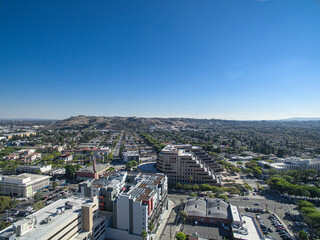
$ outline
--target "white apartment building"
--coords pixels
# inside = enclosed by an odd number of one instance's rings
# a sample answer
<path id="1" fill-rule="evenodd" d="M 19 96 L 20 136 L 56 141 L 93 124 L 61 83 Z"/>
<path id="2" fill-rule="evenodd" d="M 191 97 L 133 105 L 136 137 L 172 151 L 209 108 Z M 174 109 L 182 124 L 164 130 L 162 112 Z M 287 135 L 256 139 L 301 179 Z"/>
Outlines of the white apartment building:
<path id="1" fill-rule="evenodd" d="M 144 229 L 148 233 L 148 224 L 152 221 L 155 227 L 160 223 L 160 216 L 164 209 L 167 208 L 167 177 L 163 174 L 151 174 L 139 173 L 116 172 L 112 173 L 107 173 L 102 176 L 101 179 L 89 180 L 80 184 L 79 188 L 81 196 L 98 196 L 100 212 L 111 215 L 112 223 L 106 224 L 106 239 L 121 240 L 125 239 L 130 240 L 141 240 L 141 234 Z"/>
<path id="2" fill-rule="evenodd" d="M 115 205 L 113 221 L 113 229 L 108 229 L 107 232 L 111 234 L 110 238 L 116 240 L 124 239 L 124 235 L 128 239 L 138 239 L 134 236 L 141 236 L 142 231 L 148 232 L 148 226 L 150 222 L 153 222 L 155 227 L 159 224 L 159 217 L 163 209 L 167 207 L 167 177 L 162 174 L 135 174 L 136 176 L 129 174 L 134 176 L 134 182 L 129 191 L 121 193 L 115 202 Z"/>

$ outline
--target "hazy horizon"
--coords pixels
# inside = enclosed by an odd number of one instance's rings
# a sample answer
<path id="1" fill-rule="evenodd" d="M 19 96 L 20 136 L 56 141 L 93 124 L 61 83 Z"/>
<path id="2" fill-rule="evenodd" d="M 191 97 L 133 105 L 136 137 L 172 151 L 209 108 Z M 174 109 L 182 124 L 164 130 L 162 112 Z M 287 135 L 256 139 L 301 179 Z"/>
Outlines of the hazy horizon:
<path id="1" fill-rule="evenodd" d="M 0 118 L 0 120 L 46 120 L 51 121 L 49 120 L 58 121 L 68 119 L 72 117 L 84 116 L 87 117 L 111 117 L 109 118 L 118 117 L 128 117 L 147 118 L 181 118 L 200 119 L 204 119 L 209 120 L 213 119 L 218 120 L 237 121 L 283 121 L 287 120 L 292 121 L 292 120 L 297 121 L 312 121 L 316 120 L 316 121 L 320 120 L 320 117 L 296 117 L 277 119 L 231 119 L 213 118 L 209 118 L 189 117 L 168 117 L 154 116 L 150 117 L 142 116 L 101 116 L 97 115 L 97 116 L 80 114 L 80 115 L 75 116 L 71 116 L 64 118 L 59 119 L 51 118 L 33 118 L 29 117 L 25 118 L 24 117 L 14 118 Z"/>

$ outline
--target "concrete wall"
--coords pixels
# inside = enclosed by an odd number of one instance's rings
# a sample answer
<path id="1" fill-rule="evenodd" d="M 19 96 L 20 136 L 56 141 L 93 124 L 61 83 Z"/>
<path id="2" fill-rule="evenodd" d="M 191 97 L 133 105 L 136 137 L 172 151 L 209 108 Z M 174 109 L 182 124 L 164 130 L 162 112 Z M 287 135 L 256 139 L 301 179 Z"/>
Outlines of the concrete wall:
<path id="1" fill-rule="evenodd" d="M 133 220 L 133 224 L 132 233 L 137 235 L 141 234 L 143 230 L 147 231 L 148 219 L 148 208 L 149 207 L 140 205 L 140 202 L 133 202 L 133 210 L 132 208 L 133 217 L 132 215 Z"/>
<path id="2" fill-rule="evenodd" d="M 117 227 L 118 229 L 127 230 L 129 231 L 129 197 L 127 196 L 121 196 L 117 201 Z"/>
<path id="3" fill-rule="evenodd" d="M 111 228 L 106 228 L 106 232 L 105 236 L 109 239 L 118 240 L 142 240 L 142 237 L 137 235 L 129 234 L 129 232 L 117 229 Z M 147 239 L 149 239 L 148 237 Z"/>

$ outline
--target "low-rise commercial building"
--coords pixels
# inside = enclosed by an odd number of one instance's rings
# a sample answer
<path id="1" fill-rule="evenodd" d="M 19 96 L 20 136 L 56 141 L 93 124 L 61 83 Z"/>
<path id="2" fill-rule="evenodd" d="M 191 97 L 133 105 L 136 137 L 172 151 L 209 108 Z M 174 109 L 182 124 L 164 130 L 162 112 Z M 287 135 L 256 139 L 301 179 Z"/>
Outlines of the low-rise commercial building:
<path id="1" fill-rule="evenodd" d="M 99 179 L 102 174 L 106 172 L 110 165 L 108 164 L 94 164 L 94 166 L 87 166 L 89 167 L 81 168 L 78 172 L 77 170 L 76 177 L 77 181 L 84 181 L 90 179 Z"/>
<path id="2" fill-rule="evenodd" d="M 92 148 L 86 147 L 88 148 L 71 149 L 63 150 L 61 154 L 70 153 L 72 154 L 79 159 L 84 159 L 89 158 L 92 156 L 93 156 L 97 159 L 103 159 L 105 155 L 108 155 L 110 151 L 110 148 L 108 147 L 99 148 L 93 147 Z"/>
<path id="3" fill-rule="evenodd" d="M 259 161 L 258 164 L 261 167 L 265 168 L 269 168 L 281 171 L 292 170 L 304 170 L 313 169 L 319 171 L 320 171 L 320 160 L 319 158 L 311 159 L 304 159 L 297 157 L 289 157 L 282 159 L 278 159 L 277 162 L 273 163 L 268 162 L 264 161 Z"/>
<path id="4" fill-rule="evenodd" d="M 31 197 L 37 191 L 44 188 L 48 187 L 50 184 L 49 180 L 49 176 L 25 173 L 23 174 L 12 176 L 3 176 L 1 180 L 0 181 L 0 194 L 3 195 L 8 195 L 22 197 Z"/>
<path id="5" fill-rule="evenodd" d="M 139 162 L 139 158 L 140 156 L 138 151 L 125 151 L 127 152 L 123 152 L 123 161 L 126 162 L 134 161 Z"/>
<path id="6" fill-rule="evenodd" d="M 260 227 L 257 223 L 255 219 L 256 218 L 250 215 L 244 214 L 241 216 L 241 220 L 242 218 L 241 224 L 232 226 L 233 239 L 238 240 L 245 240 L 249 239 L 252 240 L 263 240 L 268 239 L 270 238 L 265 238 L 262 232 Z"/>
<path id="7" fill-rule="evenodd" d="M 220 223 L 229 224 L 234 223 L 238 224 L 241 220 L 240 221 L 241 217 L 236 206 L 232 206 L 232 205 L 226 202 L 219 199 L 205 198 L 207 199 L 197 198 L 191 198 L 187 200 L 184 211 L 188 214 L 188 221 L 197 221 L 201 223 L 215 224 Z"/>
<path id="8" fill-rule="evenodd" d="M 52 170 L 52 166 L 51 165 L 37 166 L 31 166 L 23 165 L 16 168 L 16 170 L 17 173 L 36 173 L 34 174 L 41 173 L 48 173 Z"/>

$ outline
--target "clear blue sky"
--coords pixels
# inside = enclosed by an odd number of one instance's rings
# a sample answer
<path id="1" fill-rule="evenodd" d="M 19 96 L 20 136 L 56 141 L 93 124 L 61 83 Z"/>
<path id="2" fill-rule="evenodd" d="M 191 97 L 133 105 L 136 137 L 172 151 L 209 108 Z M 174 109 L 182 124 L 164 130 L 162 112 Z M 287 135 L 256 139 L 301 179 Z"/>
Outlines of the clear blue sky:
<path id="1" fill-rule="evenodd" d="M 75 1 L 26 1 L 0 0 L 0 118 L 28 117 L 35 118 L 66 118 L 72 115 L 146 116 L 239 119 L 275 119 L 291 117 L 320 117 L 320 0 L 270 0 L 266 1 L 244 0 L 173 0 L 119 1 L 113 0 Z"/>

